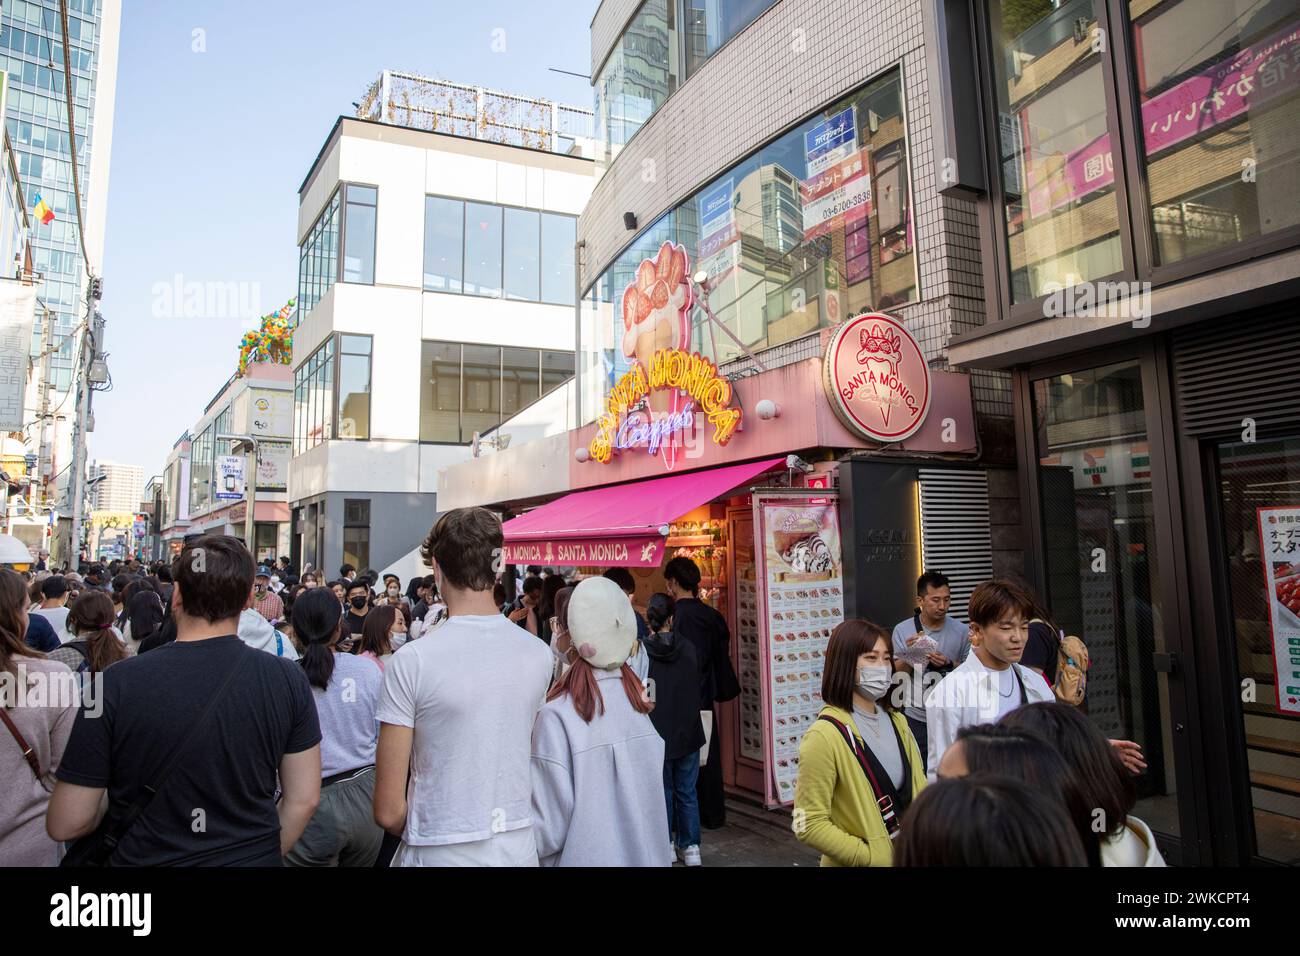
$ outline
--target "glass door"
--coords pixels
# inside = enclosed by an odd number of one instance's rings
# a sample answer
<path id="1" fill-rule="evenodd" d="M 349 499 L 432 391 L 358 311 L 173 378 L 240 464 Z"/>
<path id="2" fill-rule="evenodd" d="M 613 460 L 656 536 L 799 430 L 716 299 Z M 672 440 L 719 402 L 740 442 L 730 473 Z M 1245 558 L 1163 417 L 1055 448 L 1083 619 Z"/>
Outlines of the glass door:
<path id="1" fill-rule="evenodd" d="M 1217 570 L 1227 585 L 1231 634 L 1241 693 L 1235 705 L 1242 719 L 1251 802 L 1254 856 L 1272 862 L 1300 866 L 1300 435 L 1282 439 L 1220 443 L 1215 450 L 1216 482 L 1225 565 Z"/>
<path id="2" fill-rule="evenodd" d="M 1170 670 L 1156 671 L 1155 660 L 1168 655 L 1159 579 L 1162 557 L 1157 544 L 1158 509 L 1163 503 L 1153 495 L 1153 454 L 1147 428 L 1148 403 L 1140 358 L 1031 380 L 1045 574 L 1044 600 L 1056 626 L 1085 640 L 1091 659 L 1084 712 L 1108 737 L 1134 740 L 1141 745 L 1148 767 L 1137 779 L 1140 800 L 1134 813 L 1155 831 L 1175 838 L 1181 835 L 1174 743 L 1174 732 L 1183 728 L 1172 717 Z"/>

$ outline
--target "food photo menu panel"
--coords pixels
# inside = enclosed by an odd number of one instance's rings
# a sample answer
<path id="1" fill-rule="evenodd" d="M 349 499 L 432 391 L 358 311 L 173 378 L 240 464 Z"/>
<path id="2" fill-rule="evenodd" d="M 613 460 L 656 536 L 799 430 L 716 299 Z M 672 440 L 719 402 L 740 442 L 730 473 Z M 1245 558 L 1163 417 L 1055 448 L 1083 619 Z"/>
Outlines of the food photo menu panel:
<path id="1" fill-rule="evenodd" d="M 734 583 L 735 607 L 733 618 L 737 639 L 738 657 L 736 669 L 741 689 L 739 700 L 740 722 L 740 756 L 761 764 L 763 760 L 763 722 L 760 613 L 758 599 L 752 513 L 728 511 L 732 526 L 734 565 L 732 577 Z"/>
<path id="2" fill-rule="evenodd" d="M 759 542 L 760 615 L 766 632 L 762 650 L 764 737 L 769 770 L 766 786 L 768 805 L 793 803 L 800 741 L 822 707 L 821 688 L 825 651 L 831 633 L 843 619 L 843 581 L 837 496 L 822 494 L 814 496 L 755 496 L 754 505 L 760 529 Z"/>

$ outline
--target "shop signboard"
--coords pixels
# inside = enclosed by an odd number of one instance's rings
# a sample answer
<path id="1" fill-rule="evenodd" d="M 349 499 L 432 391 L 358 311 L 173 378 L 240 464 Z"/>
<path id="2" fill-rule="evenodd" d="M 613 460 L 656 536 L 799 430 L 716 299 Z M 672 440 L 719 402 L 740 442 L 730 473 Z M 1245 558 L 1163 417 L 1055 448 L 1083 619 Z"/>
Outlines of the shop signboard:
<path id="1" fill-rule="evenodd" d="M 865 149 L 852 154 L 821 172 L 800 183 L 804 240 L 809 241 L 868 217 L 872 200 L 868 155 Z"/>
<path id="2" fill-rule="evenodd" d="M 1270 622 L 1273 644 L 1277 707 L 1281 714 L 1289 716 L 1300 715 L 1300 506 L 1264 507 L 1257 510 L 1262 558 L 1269 601 Z"/>
<path id="3" fill-rule="evenodd" d="M 799 743 L 822 707 L 821 689 L 825 652 L 831 634 L 844 617 L 842 552 L 837 494 L 757 493 L 752 500 L 757 529 L 755 577 L 761 658 L 764 751 L 769 769 L 764 782 L 767 806 L 792 804 L 798 770 Z"/>
<path id="4" fill-rule="evenodd" d="M 503 549 L 503 562 L 520 566 L 534 565 L 572 567 L 594 566 L 659 567 L 663 557 L 664 539 L 661 535 L 593 538 L 576 540 L 550 539 L 542 541 L 514 541 L 505 543 Z"/>
<path id="5" fill-rule="evenodd" d="M 667 469 L 672 471 L 688 438 L 696 435 L 697 419 L 712 427 L 711 440 L 718 445 L 726 445 L 740 424 L 742 412 L 735 402 L 731 381 L 721 375 L 713 362 L 692 351 L 690 313 L 693 301 L 688 257 L 683 246 L 665 241 L 654 259 L 642 260 L 634 280 L 625 288 L 621 301 L 624 333 L 620 349 L 630 366 L 606 396 L 604 411 L 597 419 L 597 430 L 587 450 L 591 459 L 606 465 L 615 452 L 639 448 L 662 458 Z"/>
<path id="6" fill-rule="evenodd" d="M 914 434 L 924 422 L 930 406 L 932 391 L 929 367 L 918 344 L 898 319 L 882 313 L 867 312 L 849 319 L 831 336 L 824 358 L 824 387 L 829 403 L 846 427 L 866 438 L 882 442 L 900 441 Z"/>
<path id="7" fill-rule="evenodd" d="M 258 458 L 257 487 L 259 491 L 285 491 L 287 487 L 287 479 L 292 446 L 290 442 L 275 442 L 266 441 L 259 443 Z"/>
<path id="8" fill-rule="evenodd" d="M 27 381 L 28 354 L 30 350 L 35 318 L 36 286 L 9 279 L 0 280 L 0 357 L 0 412 L 0 432 L 18 431 L 24 428 L 24 399 Z"/>
<path id="9" fill-rule="evenodd" d="M 857 140 L 856 107 L 852 105 L 820 123 L 804 134 L 807 175 L 811 178 L 854 152 Z"/>
<path id="10" fill-rule="evenodd" d="M 236 455 L 216 456 L 215 499 L 220 500 L 242 500 L 244 496 L 244 457 Z"/>

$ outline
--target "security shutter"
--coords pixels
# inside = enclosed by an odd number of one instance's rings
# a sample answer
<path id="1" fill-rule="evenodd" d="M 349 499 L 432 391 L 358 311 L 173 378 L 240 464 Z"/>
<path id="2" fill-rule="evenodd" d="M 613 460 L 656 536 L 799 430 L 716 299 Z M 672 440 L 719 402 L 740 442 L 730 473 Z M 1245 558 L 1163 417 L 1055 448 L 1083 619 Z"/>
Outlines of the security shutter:
<path id="1" fill-rule="evenodd" d="M 1294 301 L 1253 315 L 1204 322 L 1176 333 L 1173 338 L 1174 383 L 1180 431 L 1191 437 L 1242 431 L 1244 419 L 1251 419 L 1261 429 L 1295 422 L 1300 416 L 1300 404 L 1295 387 L 1300 380 L 1300 322 L 1295 321 L 1300 304 Z"/>
<path id="2" fill-rule="evenodd" d="M 992 576 L 992 555 L 987 478 L 985 471 L 930 468 L 918 469 L 924 569 L 942 572 L 949 578 L 954 614 L 963 619 L 970 595 L 976 586 Z"/>

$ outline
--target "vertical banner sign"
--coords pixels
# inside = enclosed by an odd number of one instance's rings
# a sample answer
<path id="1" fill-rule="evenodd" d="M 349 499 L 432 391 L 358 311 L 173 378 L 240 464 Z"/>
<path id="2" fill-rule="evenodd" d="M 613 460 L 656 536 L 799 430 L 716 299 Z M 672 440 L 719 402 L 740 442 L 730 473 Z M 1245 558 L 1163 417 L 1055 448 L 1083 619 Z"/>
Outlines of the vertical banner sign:
<path id="1" fill-rule="evenodd" d="M 220 500 L 242 500 L 245 494 L 244 483 L 244 457 L 235 455 L 217 456 L 216 463 L 217 471 L 215 485 L 215 499 Z"/>
<path id="2" fill-rule="evenodd" d="M 764 739 L 768 768 L 764 785 L 767 806 L 793 803 L 800 741 L 822 707 L 821 687 L 825 651 L 832 631 L 843 619 L 842 553 L 838 512 L 838 494 L 801 495 L 756 493 L 752 500 L 758 531 L 757 547 L 760 619 L 765 632 L 762 648 Z"/>
<path id="3" fill-rule="evenodd" d="M 24 427 L 24 399 L 27 380 L 28 358 L 31 349 L 35 309 L 35 286 L 23 284 L 17 280 L 0 280 L 0 432 L 18 431 Z"/>
<path id="4" fill-rule="evenodd" d="M 1261 541 L 1261 553 L 1268 591 L 1278 710 L 1285 715 L 1300 715 L 1300 507 L 1266 507 L 1257 510 Z"/>

